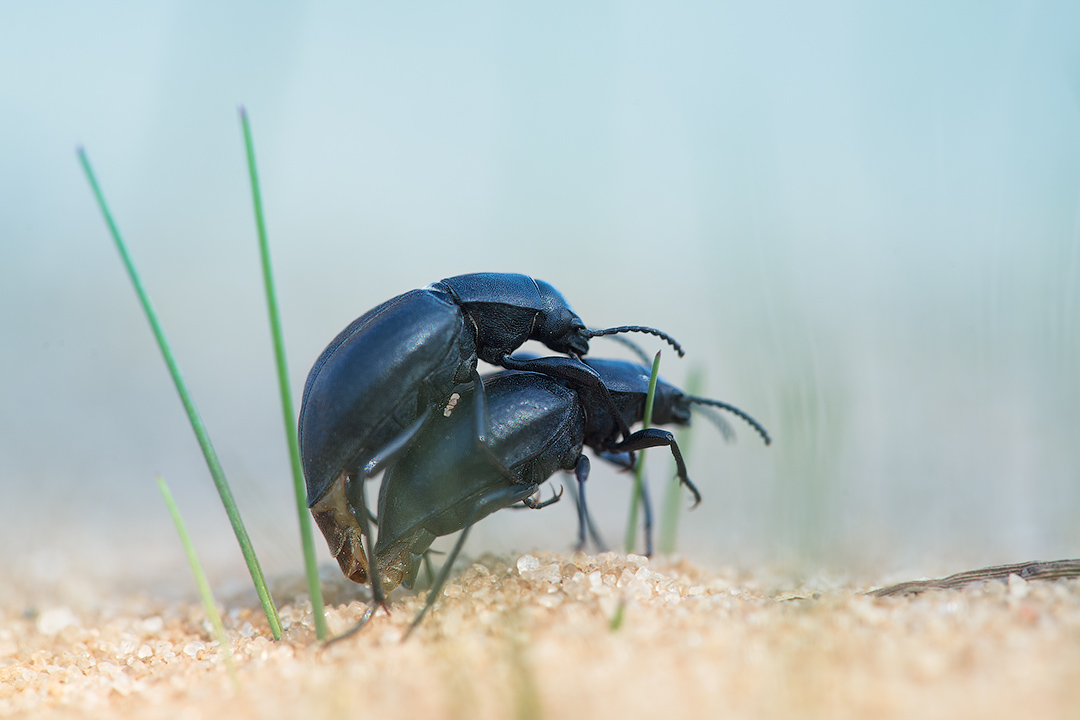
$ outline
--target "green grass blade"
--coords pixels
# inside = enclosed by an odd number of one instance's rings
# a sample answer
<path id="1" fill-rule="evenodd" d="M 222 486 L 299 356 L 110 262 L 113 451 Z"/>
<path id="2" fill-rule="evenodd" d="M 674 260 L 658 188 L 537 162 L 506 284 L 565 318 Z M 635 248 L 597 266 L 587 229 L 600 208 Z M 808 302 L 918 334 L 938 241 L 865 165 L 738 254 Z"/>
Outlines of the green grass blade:
<path id="1" fill-rule="evenodd" d="M 638 515 L 642 498 L 642 494 L 645 458 L 645 450 L 639 452 L 637 464 L 635 468 L 634 483 L 627 529 L 625 546 L 627 554 L 633 551 L 636 543 L 636 535 Z M 661 354 L 659 350 L 654 357 L 646 399 L 643 421 L 643 428 L 650 427 Z"/>
<path id="2" fill-rule="evenodd" d="M 618 631 L 623 625 L 625 614 L 625 599 L 620 599 L 615 611 L 615 612 L 609 622 L 609 629 L 613 632 Z"/>
<path id="3" fill-rule="evenodd" d="M 239 682 L 230 646 L 209 584 L 177 506 L 163 477 L 159 475 L 155 478 L 174 522 L 193 574 L 207 615 L 213 628 L 214 635 L 222 651 L 227 669 L 234 683 L 238 686 Z"/>
<path id="4" fill-rule="evenodd" d="M 678 478 L 673 471 L 672 476 L 673 480 L 666 487 L 663 511 L 661 518 L 659 536 L 659 552 L 666 554 L 670 554 L 676 551 L 679 519 L 684 505 L 684 491 Z M 696 396 L 701 394 L 704 384 L 704 372 L 701 366 L 694 366 L 689 372 L 684 394 Z M 684 459 L 688 464 L 693 429 L 691 425 L 676 432 L 676 440 Z"/>
<path id="5" fill-rule="evenodd" d="M 280 639 L 281 624 L 249 537 L 244 526 L 230 488 L 209 437 L 183 379 L 159 321 L 111 213 L 83 148 L 79 148 L 77 154 L 114 241 L 143 308 L 200 446 L 212 477 L 235 533 L 275 639 Z"/>
<path id="6" fill-rule="evenodd" d="M 296 429 L 296 421 L 287 369 L 285 349 L 271 261 L 254 152 L 253 140 L 248 117 L 245 109 L 241 107 L 239 112 L 243 131 L 260 251 L 266 297 L 271 327 L 285 429 L 291 464 L 306 574 L 317 638 L 324 641 L 329 635 L 325 615 L 324 606 L 317 566 L 311 516 L 308 511 L 306 489 L 302 471 Z"/>

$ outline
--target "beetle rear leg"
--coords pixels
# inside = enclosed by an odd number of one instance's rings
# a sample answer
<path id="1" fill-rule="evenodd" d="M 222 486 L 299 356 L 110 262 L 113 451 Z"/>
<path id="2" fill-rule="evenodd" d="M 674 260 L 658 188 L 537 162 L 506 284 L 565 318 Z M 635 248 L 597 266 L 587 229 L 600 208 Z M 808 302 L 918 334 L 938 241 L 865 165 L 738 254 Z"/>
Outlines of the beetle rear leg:
<path id="1" fill-rule="evenodd" d="M 434 554 L 446 554 L 442 552 L 430 548 L 423 553 L 422 560 L 428 587 L 433 586 L 436 577 L 432 566 L 431 556 Z"/>
<path id="2" fill-rule="evenodd" d="M 337 643 L 351 637 L 361 630 L 370 620 L 378 606 L 376 602 L 372 601 L 367 607 L 362 617 L 354 626 L 344 633 L 335 637 L 331 638 L 324 643 L 324 648 Z"/>
<path id="3" fill-rule="evenodd" d="M 350 473 L 347 479 L 348 486 L 347 493 L 349 508 L 359 526 L 367 548 L 374 548 L 371 529 L 375 517 L 367 506 L 364 478 Z M 327 641 L 325 646 L 347 639 L 361 630 L 370 620 L 376 610 L 381 607 L 388 612 L 385 593 L 383 589 L 381 574 L 376 567 L 369 564 L 366 558 L 374 553 L 365 552 L 365 547 L 361 546 L 353 552 L 365 553 L 365 564 L 371 571 L 367 573 L 372 588 L 372 599 L 360 621 L 346 632 Z"/>
<path id="4" fill-rule="evenodd" d="M 488 434 L 490 426 L 490 418 L 488 412 L 486 394 L 482 377 L 475 368 L 472 370 L 474 419 L 476 434 L 476 443 L 492 466 L 498 470 L 501 475 L 517 483 L 518 479 L 505 465 L 500 458 L 496 456 L 488 443 Z"/>
<path id="5" fill-rule="evenodd" d="M 557 502 L 561 499 L 563 491 L 563 487 L 560 487 L 559 491 L 548 500 L 540 502 L 533 500 L 531 496 L 525 498 L 520 502 L 527 508 L 536 510 L 544 508 Z M 536 492 L 539 493 L 539 488 Z"/>
<path id="6" fill-rule="evenodd" d="M 363 468 L 349 472 L 346 481 L 346 495 L 348 508 L 360 530 L 365 546 L 369 550 L 375 546 L 370 526 L 379 524 L 376 517 L 368 508 L 365 489 L 365 481 L 381 472 L 405 452 L 431 416 L 431 408 L 426 408 L 422 414 L 391 441 L 381 448 L 364 463 Z M 370 572 L 368 579 L 371 583 L 373 602 L 387 610 L 385 594 L 379 572 Z M 366 551 L 366 557 L 363 563 L 365 572 L 371 566 L 367 561 L 372 553 Z M 364 547 L 357 548 L 358 542 L 353 545 L 352 553 L 365 553 Z"/>
<path id="7" fill-rule="evenodd" d="M 349 479 L 348 494 L 349 506 L 361 530 L 365 543 L 366 555 L 371 559 L 374 542 L 371 530 L 371 514 L 367 506 L 364 477 L 350 474 Z M 368 573 L 372 591 L 372 599 L 373 607 L 380 606 L 386 611 L 386 598 L 380 574 L 369 561 L 368 568 L 372 571 Z"/>
<path id="8" fill-rule="evenodd" d="M 432 587 L 428 592 L 425 604 L 404 635 L 402 641 L 406 640 L 420 623 L 439 597 L 472 526 L 480 519 L 493 512 L 490 508 L 501 509 L 522 501 L 532 495 L 537 489 L 537 484 L 513 485 L 499 489 L 480 499 L 469 518 L 452 550 L 451 550 Z"/>
<path id="9" fill-rule="evenodd" d="M 363 467 L 363 479 L 373 477 L 381 472 L 391 463 L 403 454 L 408 448 L 431 416 L 431 408 L 427 407 L 414 422 L 407 427 L 392 440 L 370 457 Z"/>
<path id="10" fill-rule="evenodd" d="M 575 467 L 574 472 L 577 483 L 577 490 L 575 494 L 579 518 L 578 541 L 574 551 L 583 551 L 586 546 L 586 532 L 591 537 L 598 552 L 607 552 L 607 546 L 600 536 L 597 530 L 592 517 L 587 510 L 585 482 L 588 478 L 591 468 L 591 464 L 587 456 L 581 455 Z"/>

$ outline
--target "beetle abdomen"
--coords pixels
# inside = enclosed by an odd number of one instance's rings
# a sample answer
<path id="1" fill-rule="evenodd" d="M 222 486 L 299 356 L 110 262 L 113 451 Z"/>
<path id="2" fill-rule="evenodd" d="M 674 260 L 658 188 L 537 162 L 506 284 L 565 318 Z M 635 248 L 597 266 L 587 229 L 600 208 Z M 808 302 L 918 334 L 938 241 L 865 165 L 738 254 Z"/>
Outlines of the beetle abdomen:
<path id="1" fill-rule="evenodd" d="M 446 399 L 431 396 L 443 393 L 448 396 L 455 385 L 468 378 L 475 365 L 472 336 L 457 306 L 428 291 L 418 289 L 397 297 L 373 309 L 353 322 L 327 347 L 313 367 L 306 382 L 299 424 L 299 441 L 310 506 L 318 502 L 341 472 L 353 472 L 420 415 L 426 405 Z"/>
<path id="2" fill-rule="evenodd" d="M 436 418 L 388 473 L 380 493 L 379 508 L 380 532 L 375 554 L 382 569 L 401 562 L 405 576 L 410 574 L 405 547 L 414 558 L 425 551 L 435 537 L 453 533 L 506 505 L 486 504 L 484 498 L 510 486 L 535 488 L 560 469 L 572 469 L 581 455 L 585 416 L 575 393 L 546 376 L 532 373 L 499 373 L 485 383 L 490 424 L 488 442 L 492 453 L 514 476 L 506 477 L 476 444 L 473 411 L 474 393 L 465 394 L 451 418 Z"/>

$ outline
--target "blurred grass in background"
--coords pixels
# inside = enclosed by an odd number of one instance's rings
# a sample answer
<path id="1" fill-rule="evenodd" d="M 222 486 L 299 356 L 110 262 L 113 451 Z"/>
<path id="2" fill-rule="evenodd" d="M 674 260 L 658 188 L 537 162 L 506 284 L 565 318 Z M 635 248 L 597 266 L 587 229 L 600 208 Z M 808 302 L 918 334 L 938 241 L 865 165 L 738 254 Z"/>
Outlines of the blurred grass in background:
<path id="1" fill-rule="evenodd" d="M 294 389 L 326 343 L 353 318 L 388 297 L 452 274 L 484 270 L 526 272 L 554 283 L 591 325 L 639 323 L 661 327 L 685 343 L 691 358 L 665 363 L 664 378 L 681 385 L 692 362 L 705 366 L 707 395 L 741 406 L 775 434 L 774 447 L 761 448 L 744 427 L 730 447 L 707 425 L 697 428 L 689 470 L 705 501 L 680 521 L 680 550 L 705 561 L 939 573 L 967 566 L 1074 555 L 1080 539 L 1080 427 L 1074 417 L 1080 398 L 1080 53 L 1073 37 L 1080 9 L 1066 2 L 1015 5 L 911 3 L 882 9 L 853 1 L 799 8 L 778 4 L 595 5 L 374 7 L 338 3 L 222 8 L 208 3 L 10 8 L 0 33 L 0 116 L 8 142 L 0 145 L 0 370 L 0 520 L 13 587 L 45 588 L 85 575 L 167 587 L 181 559 L 147 476 L 165 474 L 183 507 L 210 509 L 187 518 L 199 547 L 225 547 L 226 532 L 156 353 L 112 257 L 70 153 L 81 142 L 109 160 L 110 193 L 187 370 L 267 569 L 298 570 L 285 452 L 264 352 L 268 339 L 246 187 L 233 180 L 241 162 L 232 112 L 241 99 L 259 119 L 260 162 Z M 470 550 L 567 546 L 574 538 L 573 508 L 557 506 L 541 513 L 498 514 L 476 527 Z M 589 503 L 610 539 L 621 529 L 629 482 L 594 463 Z M 233 575 L 239 554 L 201 552 L 211 578 Z M 34 517 L 50 517 L 48 533 L 26 527 Z M 594 353 L 619 354 L 597 340 Z"/>

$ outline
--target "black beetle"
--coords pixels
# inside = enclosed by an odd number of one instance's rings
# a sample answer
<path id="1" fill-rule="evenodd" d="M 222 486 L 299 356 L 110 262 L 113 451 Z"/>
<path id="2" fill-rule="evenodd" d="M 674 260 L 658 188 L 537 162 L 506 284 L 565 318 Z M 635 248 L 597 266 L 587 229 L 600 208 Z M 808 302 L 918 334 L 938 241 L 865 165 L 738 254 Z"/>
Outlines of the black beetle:
<path id="1" fill-rule="evenodd" d="M 522 502 L 535 509 L 554 502 L 558 495 L 542 504 L 531 500 L 543 482 L 558 470 L 573 471 L 577 477 L 579 498 L 579 544 L 584 542 L 586 519 L 584 484 L 591 466 L 581 450 L 587 445 L 602 457 L 622 464 L 629 453 L 649 447 L 669 446 L 676 463 L 678 477 L 700 503 L 700 495 L 688 478 L 681 453 L 671 433 L 658 428 L 642 429 L 619 442 L 618 425 L 589 389 L 574 389 L 554 379 L 554 373 L 500 372 L 485 380 L 490 426 L 489 448 L 499 461 L 495 464 L 471 442 L 472 429 L 467 413 L 447 418 L 436 418 L 386 473 L 378 504 L 379 534 L 373 553 L 379 578 L 387 590 L 402 584 L 411 588 L 422 557 L 436 537 L 464 530 L 430 592 L 428 607 L 436 596 L 472 525 L 492 512 Z M 623 361 L 590 360 L 589 364 L 598 372 L 628 426 L 641 420 L 650 373 L 643 366 Z M 769 444 L 768 432 L 745 413 L 725 403 L 684 394 L 674 386 L 658 380 L 653 409 L 654 423 L 688 424 L 691 405 L 709 405 L 731 411 L 751 424 Z M 467 408 L 474 400 L 474 393 L 466 393 L 458 404 Z M 542 358 L 543 364 L 569 363 L 569 358 Z"/>
<path id="2" fill-rule="evenodd" d="M 593 388 L 608 407 L 612 403 L 595 372 L 575 358 L 587 352 L 589 338 L 630 331 L 656 334 L 683 352 L 674 340 L 656 329 L 632 326 L 590 331 L 557 290 L 547 283 L 519 274 L 480 273 L 453 277 L 396 297 L 367 312 L 344 329 L 321 354 L 307 377 L 299 419 L 299 442 L 310 508 L 344 574 L 359 582 L 366 582 L 367 568 L 361 540 L 369 520 L 361 481 L 378 473 L 407 448 L 431 416 L 450 415 L 467 385 L 479 388 L 473 407 L 473 445 L 487 447 L 487 420 L 482 381 L 476 369 L 478 359 L 511 369 L 552 373 L 576 386 Z M 515 359 L 510 354 L 528 340 L 538 340 L 554 351 L 571 355 L 564 363 L 536 366 L 536 360 Z M 372 589 L 381 602 L 381 590 L 377 576 Z"/>

